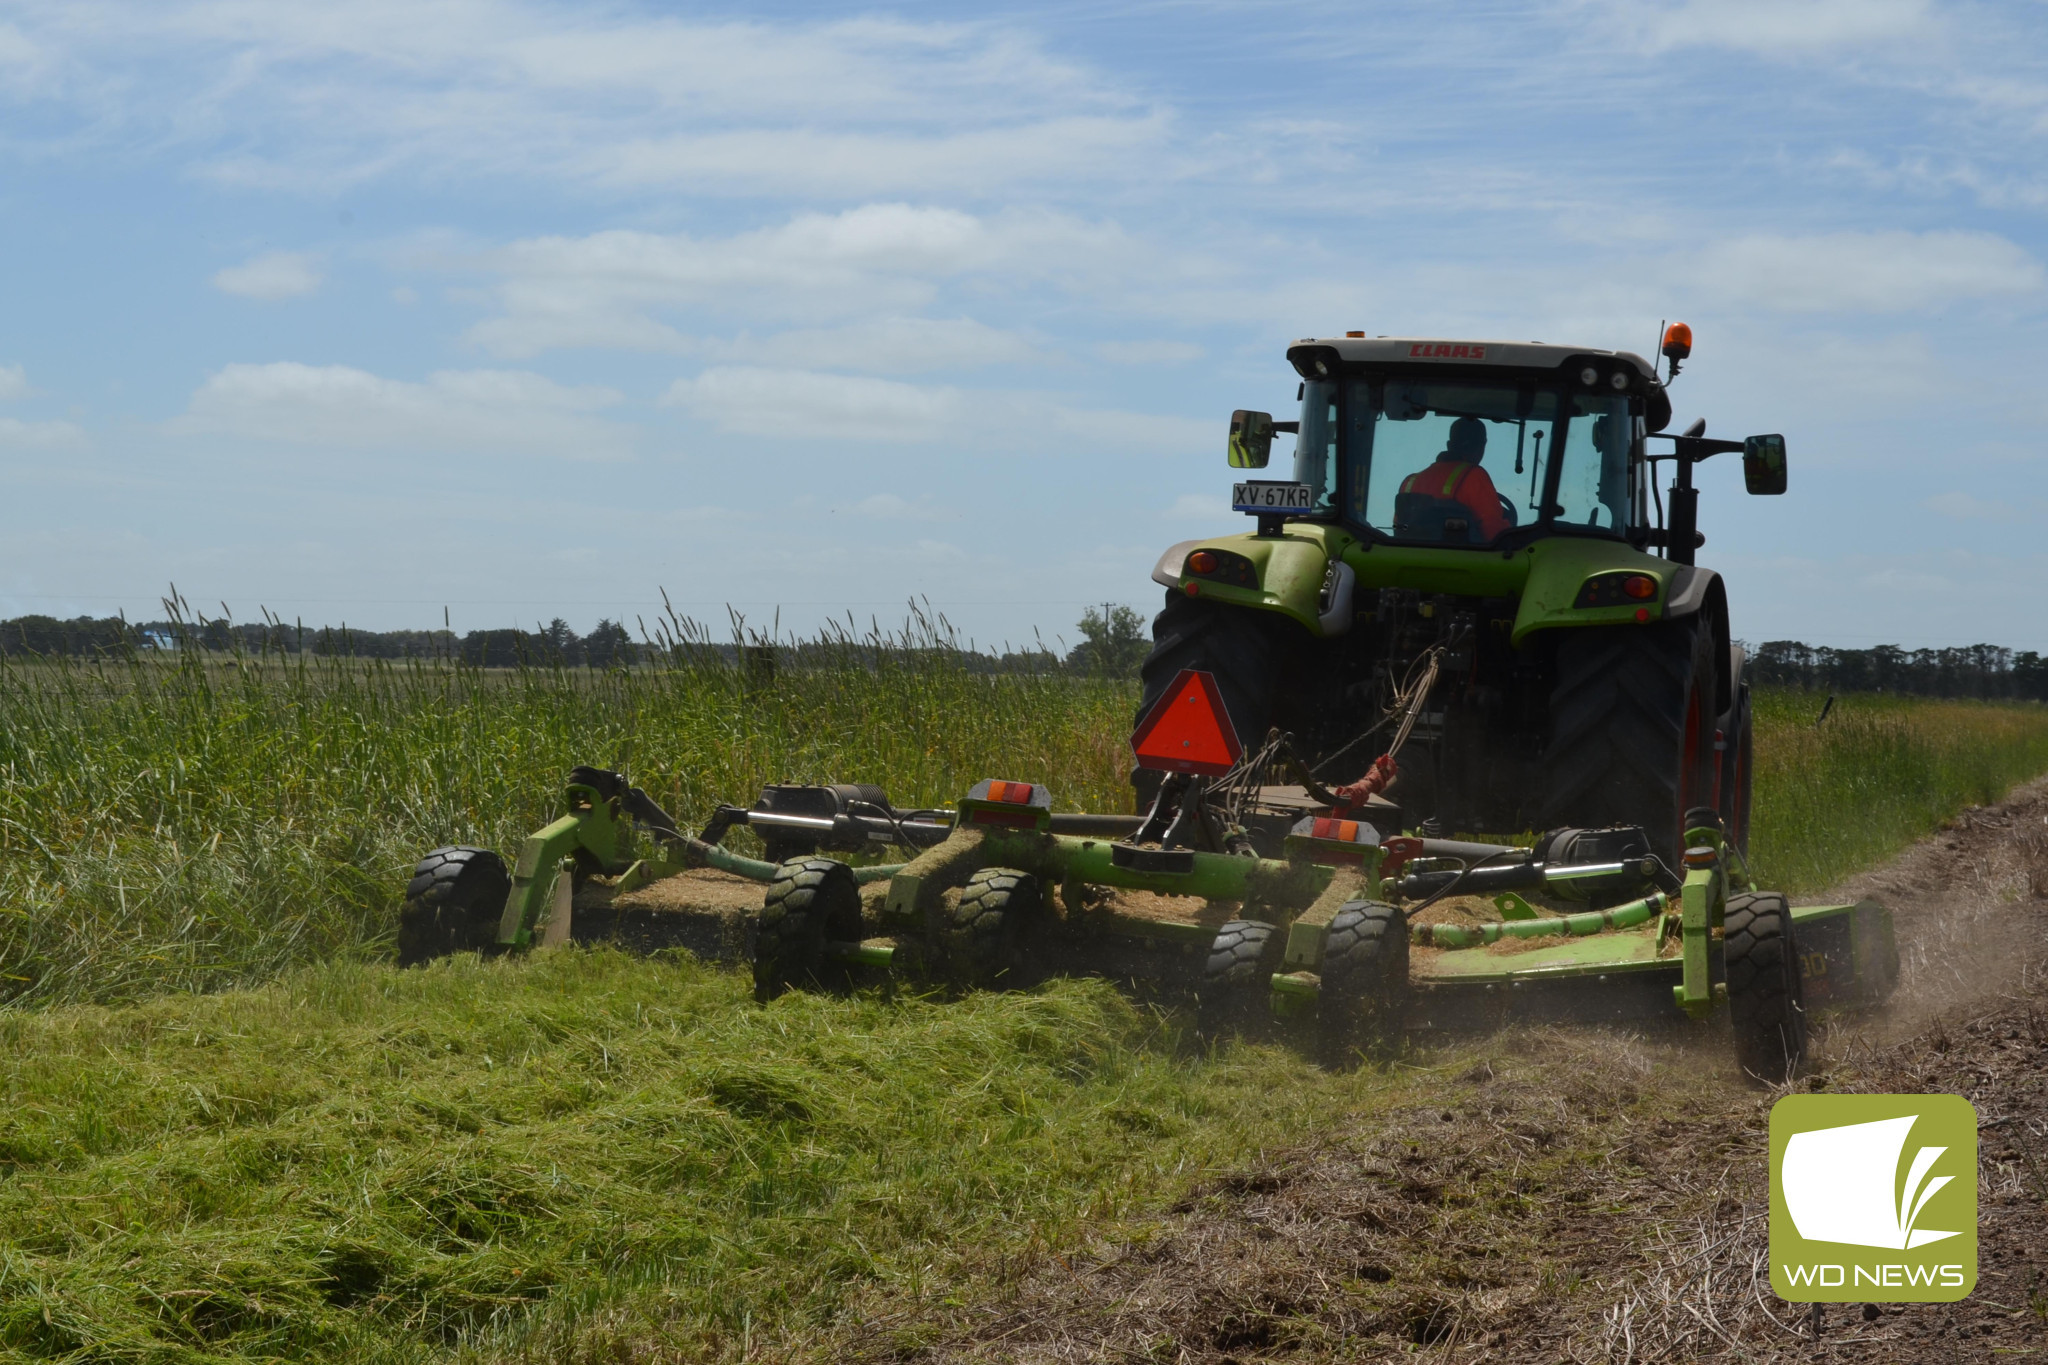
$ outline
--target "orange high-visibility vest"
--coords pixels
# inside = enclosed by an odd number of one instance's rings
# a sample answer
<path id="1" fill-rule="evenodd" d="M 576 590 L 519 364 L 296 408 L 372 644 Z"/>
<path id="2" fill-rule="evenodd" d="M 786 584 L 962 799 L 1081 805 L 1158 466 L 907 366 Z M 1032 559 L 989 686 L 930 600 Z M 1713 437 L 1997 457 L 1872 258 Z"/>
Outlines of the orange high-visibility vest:
<path id="1" fill-rule="evenodd" d="M 1442 459 L 1406 478 L 1400 486 L 1400 493 L 1415 493 L 1459 502 L 1471 511 L 1478 522 L 1482 538 L 1490 540 L 1506 528 L 1506 519 L 1499 506 L 1497 491 L 1490 477 L 1477 463 Z"/>

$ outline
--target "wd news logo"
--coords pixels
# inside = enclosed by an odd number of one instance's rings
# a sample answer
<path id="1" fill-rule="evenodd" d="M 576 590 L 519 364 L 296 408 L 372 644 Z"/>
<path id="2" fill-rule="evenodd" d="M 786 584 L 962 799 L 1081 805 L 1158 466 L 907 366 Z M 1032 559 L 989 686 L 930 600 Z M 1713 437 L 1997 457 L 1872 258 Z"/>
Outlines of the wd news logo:
<path id="1" fill-rule="evenodd" d="M 1958 1095 L 1790 1095 L 1776 1103 L 1770 1118 L 1770 1253 L 1773 1290 L 1786 1301 L 1930 1302 L 1959 1300 L 1971 1292 L 1977 1276 L 1977 1127 L 1974 1109 Z"/>

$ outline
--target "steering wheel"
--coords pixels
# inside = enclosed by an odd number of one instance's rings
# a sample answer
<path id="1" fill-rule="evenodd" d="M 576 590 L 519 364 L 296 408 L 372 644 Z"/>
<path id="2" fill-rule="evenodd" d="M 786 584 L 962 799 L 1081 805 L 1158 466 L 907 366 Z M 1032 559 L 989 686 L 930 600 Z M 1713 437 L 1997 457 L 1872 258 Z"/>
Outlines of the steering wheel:
<path id="1" fill-rule="evenodd" d="M 1512 528 L 1518 524 L 1518 518 L 1515 506 L 1506 496 L 1497 493 L 1496 495 L 1508 526 Z"/>

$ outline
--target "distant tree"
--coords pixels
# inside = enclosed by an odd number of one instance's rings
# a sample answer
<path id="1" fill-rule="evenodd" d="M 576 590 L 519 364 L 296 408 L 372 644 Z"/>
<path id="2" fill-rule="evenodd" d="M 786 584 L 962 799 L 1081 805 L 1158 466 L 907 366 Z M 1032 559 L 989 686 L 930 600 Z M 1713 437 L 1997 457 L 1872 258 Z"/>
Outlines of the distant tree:
<path id="1" fill-rule="evenodd" d="M 516 667 L 534 660 L 536 641 L 526 632 L 514 628 L 469 632 L 463 638 L 460 652 L 462 661 L 473 666 L 494 667 Z"/>
<path id="2" fill-rule="evenodd" d="M 1127 606 L 1106 604 L 1101 608 L 1089 608 L 1076 626 L 1084 639 L 1068 654 L 1067 665 L 1075 670 L 1112 677 L 1129 677 L 1135 674 L 1149 650 L 1145 617 L 1138 611 Z"/>
<path id="3" fill-rule="evenodd" d="M 583 662 L 584 642 L 568 625 L 564 619 L 557 617 L 538 633 L 539 654 L 546 663 L 568 666 Z"/>
<path id="4" fill-rule="evenodd" d="M 625 667 L 634 661 L 634 649 L 627 631 L 619 624 L 609 619 L 602 619 L 582 642 L 585 663 L 592 668 Z"/>

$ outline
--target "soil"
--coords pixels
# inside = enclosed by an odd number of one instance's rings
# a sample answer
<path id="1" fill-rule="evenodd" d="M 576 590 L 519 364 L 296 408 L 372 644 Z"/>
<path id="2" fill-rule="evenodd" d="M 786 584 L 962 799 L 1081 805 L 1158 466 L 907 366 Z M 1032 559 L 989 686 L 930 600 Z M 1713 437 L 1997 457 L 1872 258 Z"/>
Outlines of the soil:
<path id="1" fill-rule="evenodd" d="M 1725 1030 L 1532 1027 L 1418 1047 L 1395 1065 L 1422 1078 L 1402 1092 L 1422 1096 L 1391 1113 L 1334 1117 L 1325 1137 L 1203 1185 L 1156 1223 L 1008 1273 L 995 1301 L 926 1313 L 914 1331 L 881 1323 L 845 1352 L 857 1358 L 953 1361 L 1787 1361 L 1955 1362 L 2048 1356 L 2048 883 L 2048 782 L 1997 806 L 1968 810 L 1945 831 L 1825 898 L 1875 896 L 1894 909 L 1902 956 L 1901 988 L 1882 1012 L 1820 1023 L 1813 1067 L 1794 1087 L 1760 1090 L 1735 1071 Z M 1770 1293 L 1767 1265 L 1766 1130 L 1770 1105 L 1790 1088 L 1835 1092 L 1953 1092 L 1969 1098 L 1980 1115 L 1980 1252 L 1977 1290 L 1957 1305 L 1829 1305 L 1817 1316 Z"/>

